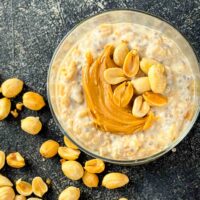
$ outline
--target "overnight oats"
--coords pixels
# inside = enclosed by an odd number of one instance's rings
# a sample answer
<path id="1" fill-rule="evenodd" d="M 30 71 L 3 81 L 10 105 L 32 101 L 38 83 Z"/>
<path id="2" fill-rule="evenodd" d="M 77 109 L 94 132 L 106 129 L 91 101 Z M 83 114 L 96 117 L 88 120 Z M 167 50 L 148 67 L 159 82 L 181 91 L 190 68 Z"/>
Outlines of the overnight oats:
<path id="1" fill-rule="evenodd" d="M 51 100 L 57 105 L 57 118 L 66 132 L 79 144 L 84 148 L 93 153 L 102 157 L 117 160 L 133 160 L 145 158 L 151 156 L 164 150 L 184 132 L 191 122 L 194 113 L 195 97 L 194 87 L 195 87 L 194 75 L 189 62 L 175 42 L 168 38 L 162 33 L 142 25 L 127 23 L 118 23 L 114 24 L 102 24 L 78 40 L 68 52 L 57 69 L 57 75 L 53 78 L 56 91 Z"/>

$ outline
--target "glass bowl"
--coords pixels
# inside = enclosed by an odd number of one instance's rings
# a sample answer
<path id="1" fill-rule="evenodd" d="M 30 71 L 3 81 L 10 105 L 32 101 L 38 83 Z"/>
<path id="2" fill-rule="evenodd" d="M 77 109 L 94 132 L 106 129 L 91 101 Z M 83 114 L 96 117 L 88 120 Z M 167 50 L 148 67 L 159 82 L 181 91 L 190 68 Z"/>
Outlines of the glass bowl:
<path id="1" fill-rule="evenodd" d="M 165 154 L 173 148 L 188 134 L 195 122 L 199 113 L 200 108 L 199 104 L 200 90 L 200 73 L 199 64 L 196 56 L 193 49 L 189 43 L 182 34 L 171 25 L 162 19 L 156 17 L 141 11 L 131 10 L 112 10 L 88 18 L 80 23 L 76 26 L 65 36 L 56 49 L 50 64 L 48 75 L 47 85 L 48 89 L 48 99 L 51 111 L 54 118 L 62 133 L 75 143 L 80 149 L 82 151 L 89 155 L 103 160 L 107 162 L 124 165 L 137 165 L 146 163 L 154 160 Z M 173 40 L 179 47 L 185 55 L 189 61 L 192 67 L 195 77 L 195 86 L 196 100 L 195 98 L 196 106 L 195 113 L 192 120 L 190 124 L 184 132 L 164 150 L 158 153 L 146 158 L 135 160 L 118 160 L 110 159 L 103 157 L 99 156 L 85 148 L 75 140 L 75 138 L 64 130 L 63 126 L 58 114 L 59 105 L 57 105 L 55 100 L 56 96 L 56 84 L 57 72 L 64 57 L 72 46 L 75 43 L 85 34 L 89 31 L 101 24 L 106 22 L 107 23 L 134 23 L 146 26 L 164 33 L 167 37 Z"/>

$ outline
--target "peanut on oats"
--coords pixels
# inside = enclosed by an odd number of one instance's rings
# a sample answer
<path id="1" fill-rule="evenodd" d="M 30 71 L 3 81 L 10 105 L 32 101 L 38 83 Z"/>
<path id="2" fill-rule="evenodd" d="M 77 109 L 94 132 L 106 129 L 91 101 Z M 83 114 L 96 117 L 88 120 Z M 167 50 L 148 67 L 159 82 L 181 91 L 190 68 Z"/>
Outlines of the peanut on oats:
<path id="1" fill-rule="evenodd" d="M 153 65 L 149 70 L 148 74 L 151 90 L 155 93 L 161 93 L 161 94 L 163 93 L 165 89 L 167 84 L 167 80 L 163 70 L 163 65 Z"/>
<path id="2" fill-rule="evenodd" d="M 67 147 L 74 149 L 78 149 L 78 148 L 70 139 L 65 136 L 64 137 L 64 142 Z"/>
<path id="3" fill-rule="evenodd" d="M 149 81 L 148 77 L 141 77 L 137 78 L 131 81 L 135 90 L 137 94 L 141 94 L 147 91 L 151 90 Z"/>
<path id="4" fill-rule="evenodd" d="M 21 168 L 25 166 L 25 161 L 21 154 L 18 152 L 14 152 L 9 154 L 8 154 L 6 158 L 7 164 L 12 167 L 15 168 Z"/>
<path id="5" fill-rule="evenodd" d="M 84 168 L 87 172 L 94 173 L 100 173 L 104 171 L 105 169 L 105 164 L 102 160 L 98 159 L 92 159 L 88 161 L 86 161 Z"/>
<path id="6" fill-rule="evenodd" d="M 10 99 L 5 98 L 1 98 L 0 101 L 0 120 L 3 120 L 4 119 L 9 115 L 11 107 L 11 103 Z"/>
<path id="7" fill-rule="evenodd" d="M 76 187 L 72 186 L 69 187 L 62 191 L 60 195 L 59 196 L 58 200 L 78 200 L 80 197 L 80 189 Z"/>
<path id="8" fill-rule="evenodd" d="M 58 142 L 57 142 L 53 140 L 49 140 L 45 141 L 41 146 L 40 149 L 40 153 L 43 157 L 47 158 L 51 158 L 55 156 L 58 152 L 59 145 Z"/>
<path id="9" fill-rule="evenodd" d="M 129 178 L 124 174 L 120 173 L 110 173 L 106 175 L 105 175 L 102 182 L 102 186 L 103 186 L 109 189 L 115 189 L 121 187 L 122 187 L 128 183 L 129 182 Z"/>
<path id="10" fill-rule="evenodd" d="M 23 87 L 23 81 L 19 80 L 21 79 L 13 78 L 9 78 L 11 79 L 8 79 L 2 83 L 1 87 L 3 96 L 7 97 L 8 98 L 12 98 L 16 96 L 22 91 Z"/>
<path id="11" fill-rule="evenodd" d="M 160 107 L 166 105 L 168 101 L 168 98 L 160 94 L 151 92 L 145 92 L 143 95 L 143 97 L 147 103 L 151 106 L 156 106 Z"/>
<path id="12" fill-rule="evenodd" d="M 0 187 L 0 200 L 14 200 L 15 196 L 15 193 L 12 187 L 6 187 L 8 186 L 4 187 Z"/>
<path id="13" fill-rule="evenodd" d="M 32 181 L 32 189 L 34 194 L 39 197 L 43 197 L 43 196 L 48 190 L 48 188 L 46 184 L 41 177 L 35 177 Z"/>
<path id="14" fill-rule="evenodd" d="M 32 188 L 31 184 L 25 181 L 22 181 L 20 178 L 18 181 L 17 179 L 16 185 L 16 189 L 18 193 L 24 196 L 30 196 L 32 193 Z"/>
<path id="15" fill-rule="evenodd" d="M 42 128 L 42 124 L 40 120 L 39 121 L 39 117 L 30 116 L 28 117 L 27 117 L 21 120 L 21 129 L 27 133 L 32 134 L 30 135 L 35 135 L 39 133 L 40 132 Z"/>
<path id="16" fill-rule="evenodd" d="M 66 161 L 62 163 L 62 170 L 65 176 L 72 180 L 78 180 L 82 178 L 83 177 L 84 171 L 82 166 L 79 162 L 75 161 Z"/>
<path id="17" fill-rule="evenodd" d="M 26 200 L 26 197 L 22 195 L 16 195 L 14 200 Z"/>
<path id="18" fill-rule="evenodd" d="M 126 76 L 128 77 L 132 77 L 136 76 L 139 70 L 139 56 L 138 51 L 134 49 L 135 50 L 131 50 L 127 55 L 124 61 L 123 67 L 123 71 Z"/>
<path id="19" fill-rule="evenodd" d="M 59 156 L 64 159 L 67 160 L 74 160 L 78 159 L 79 156 L 81 152 L 79 151 L 81 150 L 77 150 L 67 147 L 59 147 L 58 152 Z"/>
<path id="20" fill-rule="evenodd" d="M 37 111 L 41 109 L 45 106 L 45 102 L 43 98 L 40 94 L 33 92 L 26 92 L 25 94 L 24 92 L 23 99 L 23 105 L 27 108 L 31 110 L 33 110 Z"/>
<path id="21" fill-rule="evenodd" d="M 6 177 L 0 174 L 0 187 L 6 187 L 4 186 L 12 187 L 13 185 L 11 181 Z"/>
<path id="22" fill-rule="evenodd" d="M 115 49 L 113 55 L 113 59 L 115 63 L 121 67 L 122 67 L 126 56 L 128 54 L 129 50 L 127 43 L 128 42 L 124 42 L 122 41 Z"/>
<path id="23" fill-rule="evenodd" d="M 83 177 L 82 178 L 83 182 L 86 186 L 91 188 L 94 187 L 98 187 L 99 179 L 97 175 L 92 173 L 90 173 L 86 171 L 85 170 Z"/>
<path id="24" fill-rule="evenodd" d="M 134 90 L 132 85 L 130 81 L 128 82 L 124 82 L 117 86 L 114 91 L 113 96 L 113 100 L 115 104 L 121 107 L 126 107 L 129 103 L 133 96 L 134 92 Z"/>
<path id="25" fill-rule="evenodd" d="M 145 57 L 141 59 L 140 63 L 140 67 L 143 72 L 148 75 L 148 72 L 151 66 L 154 65 L 158 64 L 159 63 L 155 60 L 150 58 L 148 58 Z"/>
<path id="26" fill-rule="evenodd" d="M 5 163 L 5 153 L 2 151 L 0 151 L 0 170 L 4 167 Z"/>
<path id="27" fill-rule="evenodd" d="M 140 118 L 143 117 L 149 112 L 150 108 L 149 104 L 145 101 L 144 101 L 142 96 L 139 96 L 135 98 L 133 105 L 132 112 L 133 116 Z"/>
<path id="28" fill-rule="evenodd" d="M 114 68 L 109 68 L 104 71 L 104 78 L 107 83 L 113 85 L 117 84 L 126 80 L 127 79 L 124 74 L 123 70 L 120 68 L 116 68 L 116 67 Z"/>

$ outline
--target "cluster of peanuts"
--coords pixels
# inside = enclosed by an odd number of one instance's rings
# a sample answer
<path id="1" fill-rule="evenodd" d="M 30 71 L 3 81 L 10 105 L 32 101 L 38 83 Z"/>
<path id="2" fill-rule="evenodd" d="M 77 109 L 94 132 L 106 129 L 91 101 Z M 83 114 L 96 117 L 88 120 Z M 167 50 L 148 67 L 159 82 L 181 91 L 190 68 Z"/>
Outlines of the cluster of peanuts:
<path id="1" fill-rule="evenodd" d="M 140 118 L 145 116 L 150 110 L 150 106 L 163 106 L 167 104 L 167 97 L 162 95 L 165 90 L 167 82 L 165 72 L 165 68 L 162 64 L 157 61 L 153 59 L 144 57 L 145 58 L 140 59 L 139 52 L 135 49 L 129 50 L 127 42 L 123 41 L 114 49 L 113 56 L 113 60 L 117 66 L 108 68 L 104 72 L 104 78 L 107 83 L 111 85 L 115 86 L 113 94 L 113 100 L 115 104 L 121 107 L 126 107 L 131 101 L 134 96 L 134 100 L 132 108 L 132 112 L 133 116 Z"/>
<path id="2" fill-rule="evenodd" d="M 35 92 L 30 91 L 23 94 L 22 100 L 23 101 L 16 104 L 16 109 L 12 110 L 11 109 L 11 99 L 15 97 L 22 92 L 24 83 L 23 82 L 23 81 L 17 78 L 10 78 L 2 83 L 1 88 L 1 92 L 4 97 L 0 99 L 0 120 L 2 120 L 6 118 L 9 114 L 10 112 L 13 116 L 13 117 L 17 118 L 19 113 L 17 112 L 21 111 L 23 106 L 31 110 L 36 111 L 40 110 L 41 109 L 45 106 L 45 102 L 42 96 L 39 94 Z M 21 120 L 21 126 L 22 130 L 28 133 L 33 135 L 37 134 L 41 131 L 42 127 L 42 124 L 38 117 L 33 116 L 29 116 L 24 119 Z"/>
<path id="3" fill-rule="evenodd" d="M 14 190 L 13 187 L 13 183 L 6 177 L 0 174 L 0 200 L 26 200 L 26 197 L 32 195 L 32 192 L 35 196 L 40 197 L 41 197 L 48 191 L 48 187 L 47 184 L 50 184 L 50 180 L 48 178 L 45 183 L 45 181 L 40 177 L 34 177 L 31 184 L 27 182 L 20 179 L 15 182 L 15 188 L 18 194 L 16 195 Z M 4 152 L 0 150 L 0 171 L 4 166 L 7 161 L 7 165 L 13 168 L 20 169 L 18 168 L 23 168 L 25 165 L 25 160 L 19 152 L 17 152 L 11 153 L 6 156 Z M 30 200 L 40 200 L 40 198 L 32 197 L 31 197 L 27 199 Z"/>
<path id="4" fill-rule="evenodd" d="M 84 168 L 77 160 L 81 152 L 76 145 L 71 142 L 65 135 L 64 138 L 64 142 L 66 146 L 60 146 L 59 143 L 53 140 L 46 140 L 41 146 L 39 150 L 41 156 L 47 159 L 55 156 L 58 154 L 61 158 L 61 169 L 66 177 L 72 180 L 77 180 L 82 179 L 83 183 L 89 188 L 98 187 L 99 183 L 99 179 L 97 174 L 102 173 L 105 169 L 105 163 L 99 159 L 93 159 L 86 161 Z M 23 89 L 24 82 L 16 78 L 11 78 L 2 83 L 1 88 L 1 92 L 4 97 L 0 99 L 0 120 L 4 119 L 11 113 L 14 117 L 18 117 L 18 111 L 21 111 L 23 106 L 31 110 L 37 111 L 41 109 L 45 106 L 45 102 L 43 98 L 40 94 L 33 92 L 27 92 L 23 94 L 22 101 L 16 104 L 16 109 L 11 112 L 11 100 L 9 99 L 16 97 Z M 16 195 L 13 187 L 13 183 L 6 177 L 0 174 L 0 200 L 26 200 L 29 196 L 28 200 L 40 200 L 48 190 L 48 186 L 51 182 L 50 178 L 45 181 L 40 177 L 34 177 L 31 184 L 21 179 L 20 179 L 15 182 L 15 189 L 18 194 Z M 0 171 L 5 166 L 5 162 L 10 167 L 18 169 L 23 168 L 26 164 L 24 157 L 18 152 L 14 152 L 10 153 L 6 156 L 4 152 L 0 150 Z M 101 185 L 109 189 L 113 189 L 121 187 L 125 185 L 129 182 L 129 178 L 125 174 L 117 172 L 109 173 L 104 176 Z M 34 135 L 38 134 L 42 128 L 42 124 L 38 117 L 30 116 L 21 120 L 21 126 L 22 130 L 29 134 Z M 80 197 L 80 189 L 74 186 L 70 186 L 63 190 L 57 200 L 78 200 Z M 36 197 L 30 197 L 33 193 Z M 126 198 L 121 198 L 121 200 L 126 200 Z"/>

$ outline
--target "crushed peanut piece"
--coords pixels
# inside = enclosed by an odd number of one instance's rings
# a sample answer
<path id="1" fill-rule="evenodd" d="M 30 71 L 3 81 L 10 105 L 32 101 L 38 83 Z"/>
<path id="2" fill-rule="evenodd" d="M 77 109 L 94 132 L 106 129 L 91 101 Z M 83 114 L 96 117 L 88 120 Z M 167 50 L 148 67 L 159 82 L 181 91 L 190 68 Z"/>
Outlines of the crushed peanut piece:
<path id="1" fill-rule="evenodd" d="M 18 115 L 17 109 L 14 109 L 14 110 L 10 112 L 14 118 L 17 118 L 19 114 Z"/>
<path id="2" fill-rule="evenodd" d="M 23 104 L 22 102 L 18 102 L 16 105 L 16 109 L 20 111 L 22 110 Z"/>

